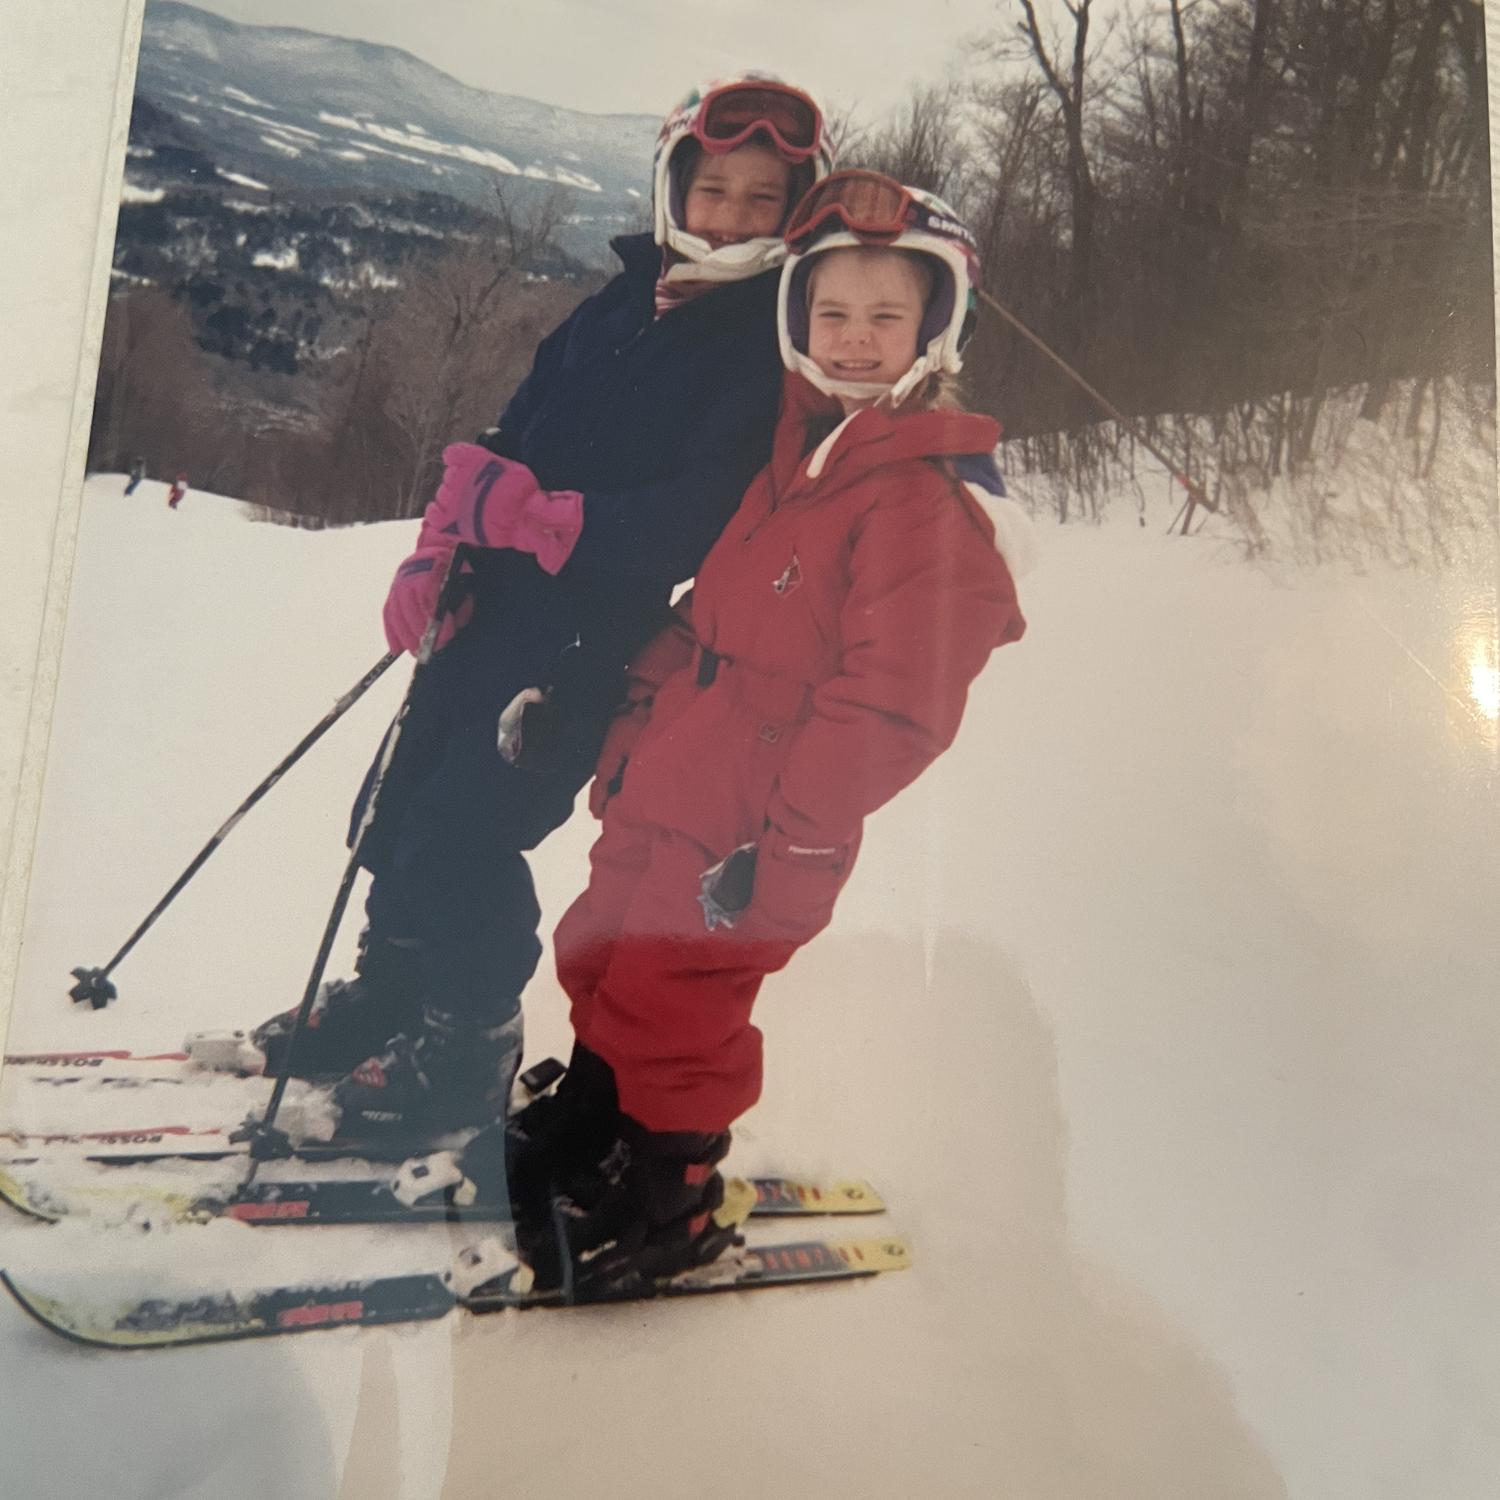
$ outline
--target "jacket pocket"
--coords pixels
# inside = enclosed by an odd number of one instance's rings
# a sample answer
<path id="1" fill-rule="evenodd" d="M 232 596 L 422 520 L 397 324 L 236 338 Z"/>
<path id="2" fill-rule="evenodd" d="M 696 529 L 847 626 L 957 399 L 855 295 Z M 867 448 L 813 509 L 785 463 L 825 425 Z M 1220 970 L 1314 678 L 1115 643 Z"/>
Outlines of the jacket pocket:
<path id="1" fill-rule="evenodd" d="M 756 868 L 754 892 L 747 916 L 750 923 L 771 936 L 800 944 L 809 940 L 829 924 L 838 895 L 851 870 L 857 842 L 819 848 L 797 844 L 773 828 L 762 837 Z"/>

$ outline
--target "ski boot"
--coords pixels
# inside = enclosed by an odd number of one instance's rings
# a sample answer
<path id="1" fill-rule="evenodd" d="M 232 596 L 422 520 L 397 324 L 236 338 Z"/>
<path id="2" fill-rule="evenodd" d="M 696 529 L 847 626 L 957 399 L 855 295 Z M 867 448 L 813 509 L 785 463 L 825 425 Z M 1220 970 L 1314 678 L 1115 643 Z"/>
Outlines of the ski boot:
<path id="1" fill-rule="evenodd" d="M 452 1209 L 468 1208 L 481 1218 L 547 1217 L 551 1196 L 572 1186 L 586 1196 L 588 1178 L 618 1175 L 618 1107 L 613 1071 L 601 1058 L 578 1043 L 566 1070 L 552 1058 L 521 1075 L 512 1096 L 512 1114 L 480 1130 L 461 1148 L 414 1157 L 404 1163 L 392 1187 L 399 1200 L 412 1205 L 440 1196 Z M 557 1072 L 563 1075 L 555 1090 L 547 1093 Z"/>
<path id="2" fill-rule="evenodd" d="M 331 1088 L 339 1135 L 364 1141 L 411 1142 L 503 1121 L 522 1053 L 523 1024 L 518 1002 L 509 1002 L 498 1010 L 503 1017 L 463 1018 L 429 1005 L 423 1010 L 421 1028 L 398 1034 L 380 1052 L 364 1060 Z"/>
<path id="3" fill-rule="evenodd" d="M 576 1189 L 586 1197 L 598 1191 L 578 1182 L 580 1178 L 618 1175 L 618 1163 L 612 1159 L 619 1128 L 618 1102 L 613 1071 L 599 1056 L 576 1043 L 566 1072 L 554 1092 L 541 1095 L 508 1119 L 487 1127 L 465 1146 L 459 1165 L 476 1201 L 494 1204 L 508 1198 L 516 1217 L 545 1218 L 553 1194 Z"/>
<path id="4" fill-rule="evenodd" d="M 320 987 L 307 1018 L 297 1035 L 289 1072 L 292 1077 L 321 1082 L 336 1081 L 379 1050 L 410 1023 L 420 1006 L 423 990 L 419 943 L 372 938 L 367 930 L 361 937 L 355 978 L 333 980 Z M 286 1063 L 297 1007 L 276 1014 L 249 1032 L 209 1032 L 190 1034 L 183 1046 L 189 1057 L 202 1066 L 220 1071 L 280 1073 Z"/>
<path id="5" fill-rule="evenodd" d="M 619 1144 L 620 1170 L 575 1184 L 587 1197 L 563 1193 L 552 1197 L 546 1216 L 517 1216 L 516 1249 L 532 1275 L 535 1291 L 560 1291 L 567 1301 L 591 1301 L 650 1295 L 657 1280 L 708 1264 L 741 1240 L 738 1231 L 753 1206 L 754 1192 L 747 1184 L 734 1181 L 729 1191 L 716 1166 L 729 1152 L 730 1133 L 650 1132 L 628 1117 L 621 1116 Z"/>

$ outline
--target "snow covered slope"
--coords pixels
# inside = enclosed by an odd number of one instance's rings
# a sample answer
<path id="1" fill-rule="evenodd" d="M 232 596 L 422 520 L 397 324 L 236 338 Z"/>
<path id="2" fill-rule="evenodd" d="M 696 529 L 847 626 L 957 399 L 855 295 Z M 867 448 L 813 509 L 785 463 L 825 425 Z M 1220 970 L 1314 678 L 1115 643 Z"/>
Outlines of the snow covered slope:
<path id="1" fill-rule="evenodd" d="M 1023 595 L 1032 633 L 991 663 L 954 751 L 875 821 L 835 925 L 764 990 L 768 1088 L 736 1137 L 739 1166 L 869 1175 L 916 1246 L 915 1269 L 880 1283 L 687 1304 L 537 1314 L 144 1356 L 80 1354 L 0 1306 L 0 1441 L 16 1495 L 383 1497 L 577 1496 L 1008 1496 L 1361 1500 L 1381 1494 L 1467 1500 L 1496 1491 L 1497 1354 L 1487 1315 L 1496 1298 L 1496 899 L 1500 891 L 1492 556 L 1444 574 L 1269 575 L 1133 524 L 1052 530 Z M 176 514 L 151 482 L 125 500 L 118 475 L 89 480 L 10 1049 L 174 1045 L 186 1029 L 255 1020 L 299 993 L 341 868 L 345 807 L 405 677 L 393 671 L 240 828 L 118 975 L 122 999 L 102 1014 L 69 1010 L 68 968 L 103 961 L 220 820 L 382 650 L 377 606 L 411 525 L 316 533 L 252 524 L 237 503 L 191 492 Z M 190 1230 L 132 1239 L 17 1224 L 0 1237 L 0 1260 L 211 1282 L 224 1266 L 353 1267 L 441 1253 L 448 1232 Z M 593 826 L 581 815 L 537 857 L 541 900 L 554 917 L 579 886 Z M 532 1056 L 566 1048 L 564 1003 L 545 963 L 526 1000 Z M 0 1088 L 0 1116 L 14 1125 L 68 1112 Z"/>

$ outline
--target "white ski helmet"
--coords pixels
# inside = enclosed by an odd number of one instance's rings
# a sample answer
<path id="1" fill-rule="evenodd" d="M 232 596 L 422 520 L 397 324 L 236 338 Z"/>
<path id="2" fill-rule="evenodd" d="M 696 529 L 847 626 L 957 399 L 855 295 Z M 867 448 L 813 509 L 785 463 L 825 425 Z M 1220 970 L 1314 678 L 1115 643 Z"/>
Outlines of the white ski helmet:
<path id="1" fill-rule="evenodd" d="M 783 363 L 828 395 L 863 400 L 886 398 L 897 406 L 931 374 L 938 372 L 958 373 L 976 318 L 979 258 L 976 240 L 951 207 L 931 193 L 905 186 L 880 173 L 854 168 L 823 178 L 792 210 L 785 233 L 788 255 L 783 268 L 778 294 L 778 329 Z M 936 281 L 918 333 L 916 361 L 893 385 L 835 380 L 825 375 L 809 356 L 809 276 L 818 255 L 835 249 L 866 246 L 920 253 L 935 263 Z"/>
<path id="2" fill-rule="evenodd" d="M 824 178 L 833 168 L 821 109 L 812 96 L 768 73 L 746 73 L 733 78 L 712 81 L 692 90 L 667 116 L 658 135 L 653 166 L 653 217 L 655 242 L 676 252 L 683 260 L 667 272 L 668 278 L 737 282 L 781 263 L 786 251 L 781 236 L 763 236 L 717 249 L 684 229 L 684 189 L 680 147 L 691 139 L 709 154 L 726 154 L 758 135 L 792 166 L 810 168 L 810 176 L 800 185 L 794 175 L 792 196 Z"/>

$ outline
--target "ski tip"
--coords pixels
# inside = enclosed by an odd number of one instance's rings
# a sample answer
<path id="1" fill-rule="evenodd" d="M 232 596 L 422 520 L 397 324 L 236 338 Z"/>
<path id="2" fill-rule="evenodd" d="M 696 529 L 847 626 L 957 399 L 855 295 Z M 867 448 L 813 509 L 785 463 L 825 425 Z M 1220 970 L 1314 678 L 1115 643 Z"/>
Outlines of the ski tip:
<path id="1" fill-rule="evenodd" d="M 868 1181 L 853 1179 L 822 1182 L 780 1176 L 774 1177 L 755 1177 L 748 1179 L 756 1194 L 756 1212 L 767 1217 L 828 1214 L 841 1215 L 877 1214 L 885 1211 L 886 1205 L 881 1196 Z"/>
<path id="2" fill-rule="evenodd" d="M 836 1211 L 859 1214 L 885 1212 L 886 1205 L 880 1195 L 868 1182 L 861 1180 L 848 1180 L 829 1183 L 824 1190 L 825 1195 L 836 1207 Z"/>
<path id="3" fill-rule="evenodd" d="M 50 1331 L 79 1344 L 119 1350 L 143 1350 L 227 1342 L 315 1330 L 431 1320 L 449 1313 L 457 1303 L 452 1288 L 441 1274 L 421 1273 L 325 1286 L 274 1287 L 248 1294 L 216 1293 L 112 1302 L 72 1301 L 37 1292 L 0 1269 L 0 1282 L 27 1314 Z"/>
<path id="4" fill-rule="evenodd" d="M 65 1315 L 60 1303 L 21 1285 L 8 1271 L 0 1269 L 0 1283 L 22 1310 L 36 1322 L 50 1331 L 77 1343 L 96 1347 L 108 1343 L 72 1325 Z"/>
<path id="5" fill-rule="evenodd" d="M 912 1252 L 909 1243 L 899 1235 L 874 1238 L 851 1239 L 832 1242 L 832 1247 L 844 1262 L 853 1270 L 866 1270 L 872 1273 L 904 1270 L 912 1265 Z"/>
<path id="6" fill-rule="evenodd" d="M 28 1185 L 6 1168 L 0 1166 L 0 1200 L 27 1216 L 47 1222 L 58 1222 L 64 1215 L 62 1210 L 37 1197 L 30 1189 Z"/>
<path id="7" fill-rule="evenodd" d="M 124 1307 L 117 1316 L 92 1308 L 82 1309 L 22 1285 L 8 1272 L 0 1269 L 0 1282 L 26 1314 L 52 1333 L 84 1346 L 122 1350 L 139 1350 L 218 1341 L 243 1337 L 261 1331 L 256 1319 L 237 1324 L 222 1322 L 190 1326 L 182 1321 L 158 1328 L 131 1323 L 131 1308 Z"/>
<path id="8" fill-rule="evenodd" d="M 260 1320 L 253 1317 L 196 1323 L 181 1319 L 155 1326 L 136 1318 L 138 1310 L 150 1304 L 124 1305 L 112 1312 L 52 1297 L 25 1286 L 6 1270 L 0 1270 L 0 1282 L 26 1314 L 52 1333 L 84 1346 L 122 1350 L 138 1350 L 214 1342 L 250 1336 L 265 1331 Z"/>

